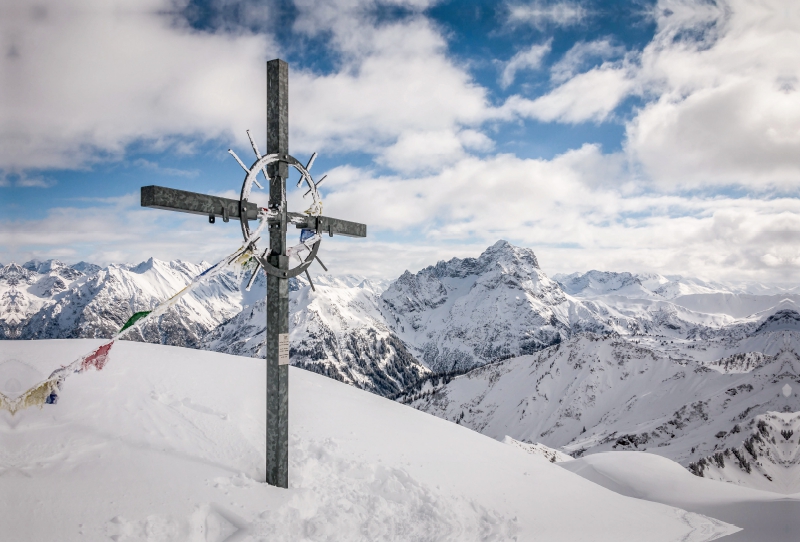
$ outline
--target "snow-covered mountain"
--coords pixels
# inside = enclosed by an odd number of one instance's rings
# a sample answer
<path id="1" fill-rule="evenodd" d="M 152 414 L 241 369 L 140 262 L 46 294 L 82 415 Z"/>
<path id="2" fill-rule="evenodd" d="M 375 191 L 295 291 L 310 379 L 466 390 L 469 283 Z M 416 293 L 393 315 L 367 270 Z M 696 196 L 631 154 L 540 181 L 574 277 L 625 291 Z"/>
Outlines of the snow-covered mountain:
<path id="1" fill-rule="evenodd" d="M 695 284 L 694 279 L 656 275 L 592 271 L 548 278 L 531 250 L 500 241 L 475 258 L 445 260 L 415 273 L 407 272 L 391 283 L 371 281 L 358 277 L 315 276 L 316 293 L 301 279 L 291 282 L 291 353 L 295 364 L 381 394 L 394 395 L 431 373 L 459 373 L 497 360 L 533 353 L 586 332 L 627 336 L 664 336 L 676 340 L 745 337 L 764 316 L 780 307 L 791 309 L 800 301 L 800 295 L 756 285 L 727 286 L 703 282 L 705 291 L 670 298 L 659 293 L 669 284 Z M 103 269 L 84 261 L 71 267 L 54 260 L 29 262 L 21 266 L 12 263 L 0 269 L 0 326 L 3 338 L 106 337 L 118 329 L 133 312 L 147 310 L 185 285 L 206 266 L 152 259 L 137 265 L 111 265 Z M 248 273 L 232 270 L 205 283 L 156 323 L 145 328 L 143 340 L 252 356 L 262 354 L 265 320 L 263 302 L 266 283 L 261 275 L 247 292 L 244 287 Z M 761 289 L 770 295 L 748 293 Z"/>
<path id="2" fill-rule="evenodd" d="M 379 308 L 382 285 L 376 282 L 348 277 L 337 279 L 323 276 L 315 279 L 315 291 L 298 281 L 290 293 L 290 356 L 292 364 L 382 395 L 396 394 L 407 387 L 415 384 L 431 371 L 409 352 L 404 342 L 387 326 Z M 254 357 L 263 357 L 266 325 L 265 301 L 262 297 L 230 320 L 219 326 L 204 338 L 201 347 L 210 350 Z"/>
<path id="3" fill-rule="evenodd" d="M 109 337 L 121 327 L 133 313 L 150 309 L 182 288 L 208 265 L 197 265 L 180 261 L 164 262 L 152 258 L 137 265 L 111 265 L 102 269 L 84 262 L 73 268 L 55 260 L 29 262 L 21 266 L 12 263 L 0 269 L 0 320 L 1 338 L 20 339 Z M 183 298 L 175 308 L 161 317 L 158 322 L 145 326 L 138 338 L 145 341 L 182 346 L 196 347 L 207 333 L 242 310 L 242 297 L 239 276 L 229 273 L 202 284 L 196 290 L 195 295 Z"/>
<path id="4" fill-rule="evenodd" d="M 314 291 L 303 278 L 290 281 L 290 351 L 293 364 L 380 395 L 389 396 L 498 439 L 508 437 L 529 451 L 553 448 L 560 453 L 581 456 L 607 450 L 649 450 L 676 461 L 702 476 L 781 491 L 800 490 L 794 413 L 800 412 L 800 295 L 792 289 L 750 284 L 725 284 L 659 275 L 593 271 L 547 278 L 532 251 L 500 240 L 476 258 L 450 259 L 387 283 L 355 277 L 316 276 Z M 111 265 L 103 269 L 84 262 L 71 266 L 52 260 L 5 265 L 0 271 L 0 326 L 4 338 L 110 337 L 134 312 L 148 309 L 180 289 L 207 266 L 152 260 L 136 265 Z M 245 356 L 263 356 L 265 277 L 259 276 L 247 292 L 248 270 L 231 268 L 186 296 L 177 307 L 144 329 L 138 340 L 198 348 Z"/>
<path id="5" fill-rule="evenodd" d="M 800 405 L 800 328 L 776 330 L 761 325 L 748 338 L 680 341 L 658 337 L 636 337 L 581 335 L 539 353 L 493 363 L 444 382 L 428 381 L 398 400 L 498 439 L 507 435 L 522 442 L 541 443 L 576 456 L 610 450 L 648 450 L 678 462 L 700 475 L 709 464 L 709 457 L 737 456 L 736 449 L 749 450 L 750 462 L 736 461 L 749 477 L 732 475 L 733 461 L 728 461 L 728 471 L 708 470 L 717 479 L 736 480 L 749 485 L 790 493 L 800 491 L 800 446 L 790 440 Z M 782 427 L 764 432 L 763 423 L 785 414 L 789 416 Z M 781 429 L 788 444 L 780 445 Z"/>
<path id="6" fill-rule="evenodd" d="M 560 342 L 578 331 L 606 332 L 611 330 L 606 321 L 585 305 L 572 299 L 541 271 L 533 251 L 513 246 L 504 241 L 500 241 L 481 254 L 479 258 L 453 259 L 426 268 L 413 275 L 407 271 L 389 286 L 381 297 L 382 309 L 389 326 L 409 345 L 413 353 L 435 372 L 446 372 L 470 369 L 494 360 L 537 351 Z"/>

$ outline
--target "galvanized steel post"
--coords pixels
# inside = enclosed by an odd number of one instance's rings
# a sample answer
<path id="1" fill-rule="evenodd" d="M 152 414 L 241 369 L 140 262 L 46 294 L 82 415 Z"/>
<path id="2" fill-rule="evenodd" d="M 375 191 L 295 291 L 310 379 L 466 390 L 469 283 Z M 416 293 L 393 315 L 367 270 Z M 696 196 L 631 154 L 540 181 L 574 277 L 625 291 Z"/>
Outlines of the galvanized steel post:
<path id="1" fill-rule="evenodd" d="M 288 489 L 288 375 L 289 365 L 288 278 L 267 275 L 266 383 L 267 389 L 266 424 L 266 481 L 272 485 Z M 267 153 L 288 155 L 288 63 L 277 59 L 267 62 Z M 286 249 L 287 208 L 286 199 L 286 183 L 289 169 L 285 162 L 279 162 L 270 166 L 269 207 L 280 211 L 280 220 L 269 225 L 269 233 L 271 253 L 269 257 L 271 264 L 280 270 L 288 271 L 289 265 Z"/>

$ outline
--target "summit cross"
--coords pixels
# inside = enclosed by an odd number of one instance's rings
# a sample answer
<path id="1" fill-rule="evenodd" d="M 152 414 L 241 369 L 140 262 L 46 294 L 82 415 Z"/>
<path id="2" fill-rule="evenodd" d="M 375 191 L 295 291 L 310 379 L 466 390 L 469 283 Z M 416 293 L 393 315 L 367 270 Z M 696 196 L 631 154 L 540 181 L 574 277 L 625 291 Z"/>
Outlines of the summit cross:
<path id="1" fill-rule="evenodd" d="M 289 339 L 288 280 L 302 272 L 309 276 L 307 269 L 315 259 L 327 270 L 318 257 L 319 237 L 314 243 L 309 255 L 298 267 L 290 269 L 290 256 L 287 252 L 287 228 L 290 224 L 321 237 L 323 233 L 353 237 L 366 237 L 366 225 L 328 217 L 288 212 L 285 197 L 290 164 L 305 173 L 312 191 L 316 188 L 307 173 L 314 159 L 314 154 L 305 168 L 289 155 L 288 128 L 288 63 L 277 59 L 267 62 L 267 154 L 262 158 L 253 142 L 253 147 L 259 160 L 251 167 L 245 181 L 246 184 L 262 170 L 261 164 L 267 164 L 265 173 L 269 179 L 269 250 L 257 259 L 267 274 L 266 381 L 267 395 L 266 418 L 266 483 L 288 489 L 288 477 Z M 246 222 L 259 219 L 259 207 L 248 201 L 249 184 L 239 201 L 231 199 L 155 186 L 146 186 L 141 188 L 141 206 L 204 215 L 213 223 L 218 216 L 226 223 L 232 218 L 239 219 L 246 241 L 250 232 Z"/>

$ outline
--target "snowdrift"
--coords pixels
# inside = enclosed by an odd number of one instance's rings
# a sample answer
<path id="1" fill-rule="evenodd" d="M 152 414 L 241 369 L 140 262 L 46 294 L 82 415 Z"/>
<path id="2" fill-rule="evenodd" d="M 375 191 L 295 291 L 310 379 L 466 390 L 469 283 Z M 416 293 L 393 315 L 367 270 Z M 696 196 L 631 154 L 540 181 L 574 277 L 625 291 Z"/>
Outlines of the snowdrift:
<path id="1" fill-rule="evenodd" d="M 726 542 L 788 542 L 796 540 L 800 531 L 800 494 L 788 496 L 694 476 L 678 464 L 658 455 L 642 452 L 604 452 L 557 464 L 563 468 L 621 494 L 667 504 L 736 523 L 742 530 L 726 538 Z"/>
<path id="2" fill-rule="evenodd" d="M 705 541 L 738 531 L 732 525 L 673 507 L 620 495 L 526 452 L 413 409 L 299 369 L 290 369 L 290 490 L 264 485 L 264 365 L 262 360 L 163 346 L 124 342 L 117 345 L 103 370 L 76 375 L 66 382 L 57 404 L 0 415 L 0 492 L 4 540 L 146 540 L 150 541 L 293 540 L 568 540 Z M 96 339 L 0 342 L 0 387 L 25 389 L 55 369 L 102 343 Z M 5 365 L 14 366 L 14 382 L 4 376 Z"/>

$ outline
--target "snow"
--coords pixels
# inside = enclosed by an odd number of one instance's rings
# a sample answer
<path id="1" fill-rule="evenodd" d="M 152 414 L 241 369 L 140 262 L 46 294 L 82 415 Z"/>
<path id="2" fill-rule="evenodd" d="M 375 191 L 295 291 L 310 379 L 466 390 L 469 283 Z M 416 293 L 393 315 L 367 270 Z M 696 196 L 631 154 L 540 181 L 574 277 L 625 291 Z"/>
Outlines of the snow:
<path id="1" fill-rule="evenodd" d="M 509 438 L 528 443 L 539 443 L 577 457 L 602 451 L 647 450 L 687 466 L 708 465 L 715 454 L 724 455 L 725 473 L 709 467 L 702 475 L 786 494 L 800 491 L 800 454 L 796 454 L 800 422 L 779 421 L 778 417 L 800 412 L 795 382 L 800 378 L 800 334 L 796 331 L 767 331 L 740 341 L 669 341 L 650 338 L 581 335 L 538 353 L 496 362 L 399 398 L 401 402 L 497 439 Z"/>
<path id="2" fill-rule="evenodd" d="M 567 461 L 573 461 L 572 457 L 556 449 L 544 445 L 540 443 L 528 443 L 519 441 L 508 436 L 505 436 L 502 441 L 503 443 L 511 445 L 521 449 L 532 455 L 542 457 L 553 463 L 557 463 Z"/>
<path id="3" fill-rule="evenodd" d="M 66 382 L 57 404 L 0 415 L 0 487 L 4 504 L 0 511 L 3 536 L 11 540 L 101 540 L 110 537 L 117 541 L 282 540 L 570 540 L 704 541 L 737 531 L 731 525 L 665 505 L 620 495 L 535 456 L 446 421 L 306 371 L 290 367 L 290 490 L 276 489 L 260 482 L 264 477 L 264 364 L 261 360 L 193 350 L 123 341 L 116 345 L 104 370 L 86 372 Z M 3 341 L 0 357 L 0 380 L 10 393 L 14 377 L 22 387 L 103 343 L 97 340 Z"/>
<path id="4" fill-rule="evenodd" d="M 800 529 L 800 495 L 786 496 L 693 476 L 678 464 L 657 455 L 643 452 L 604 452 L 557 465 L 621 494 L 671 505 L 699 513 L 709 514 L 742 527 L 742 531 L 725 538 L 726 541 L 788 542 L 795 539 Z"/>

